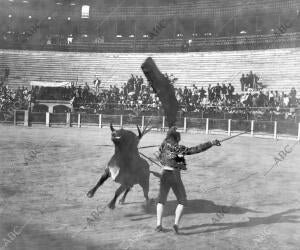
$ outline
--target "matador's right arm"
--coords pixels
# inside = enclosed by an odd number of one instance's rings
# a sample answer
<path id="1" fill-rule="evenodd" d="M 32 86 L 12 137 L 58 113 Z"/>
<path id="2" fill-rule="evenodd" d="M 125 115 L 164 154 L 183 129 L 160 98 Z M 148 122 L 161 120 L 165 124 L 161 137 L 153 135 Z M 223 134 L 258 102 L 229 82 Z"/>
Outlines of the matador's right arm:
<path id="1" fill-rule="evenodd" d="M 215 145 L 218 146 L 220 146 L 221 145 L 219 140 L 215 140 L 211 141 L 204 143 L 198 145 L 193 147 L 187 147 L 179 145 L 176 150 L 178 154 L 186 155 L 190 155 L 200 153 L 205 151 Z"/>

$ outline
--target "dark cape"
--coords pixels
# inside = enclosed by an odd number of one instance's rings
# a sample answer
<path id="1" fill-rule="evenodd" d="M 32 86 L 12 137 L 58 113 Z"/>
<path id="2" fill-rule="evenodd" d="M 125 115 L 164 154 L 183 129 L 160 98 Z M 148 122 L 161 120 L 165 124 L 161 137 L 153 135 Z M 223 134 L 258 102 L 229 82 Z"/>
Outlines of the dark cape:
<path id="1" fill-rule="evenodd" d="M 148 57 L 142 65 L 141 67 L 149 83 L 158 97 L 162 104 L 165 114 L 167 122 L 169 128 L 175 125 L 176 121 L 176 116 L 179 109 L 179 104 L 176 98 L 174 88 L 169 79 L 164 76 L 160 71 L 151 57 Z"/>

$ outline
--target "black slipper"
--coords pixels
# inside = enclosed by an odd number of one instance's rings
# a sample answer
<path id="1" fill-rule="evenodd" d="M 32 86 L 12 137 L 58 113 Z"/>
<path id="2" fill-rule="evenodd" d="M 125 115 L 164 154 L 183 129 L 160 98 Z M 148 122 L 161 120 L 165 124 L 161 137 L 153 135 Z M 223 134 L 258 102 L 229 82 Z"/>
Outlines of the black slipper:
<path id="1" fill-rule="evenodd" d="M 162 232 L 163 230 L 162 226 L 160 225 L 156 227 L 155 230 L 157 232 Z"/>
<path id="2" fill-rule="evenodd" d="M 174 223 L 173 228 L 175 234 L 179 234 L 179 229 L 177 225 L 175 224 Z"/>

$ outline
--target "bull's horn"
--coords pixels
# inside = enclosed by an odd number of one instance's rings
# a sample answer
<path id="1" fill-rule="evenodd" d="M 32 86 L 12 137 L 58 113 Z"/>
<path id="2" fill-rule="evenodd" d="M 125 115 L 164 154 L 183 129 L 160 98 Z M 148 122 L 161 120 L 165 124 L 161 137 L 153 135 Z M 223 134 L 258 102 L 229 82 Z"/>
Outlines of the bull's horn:
<path id="1" fill-rule="evenodd" d="M 142 134 L 138 125 L 136 125 L 138 130 L 140 140 L 142 138 Z"/>
<path id="2" fill-rule="evenodd" d="M 113 133 L 115 130 L 111 122 L 110 124 L 110 128 Z"/>

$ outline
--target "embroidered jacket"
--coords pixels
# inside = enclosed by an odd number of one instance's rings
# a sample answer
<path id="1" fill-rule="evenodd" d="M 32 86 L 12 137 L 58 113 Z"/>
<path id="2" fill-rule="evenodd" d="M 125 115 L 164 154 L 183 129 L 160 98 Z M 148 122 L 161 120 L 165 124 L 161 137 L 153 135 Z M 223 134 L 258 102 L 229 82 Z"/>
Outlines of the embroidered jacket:
<path id="1" fill-rule="evenodd" d="M 162 165 L 170 167 L 177 169 L 186 170 L 186 162 L 184 156 L 185 155 L 190 155 L 199 153 L 205 151 L 213 146 L 212 142 L 208 142 L 192 147 L 188 147 L 181 145 L 176 144 L 172 144 L 166 141 L 164 141 L 161 145 L 159 149 L 159 154 L 158 159 Z"/>

